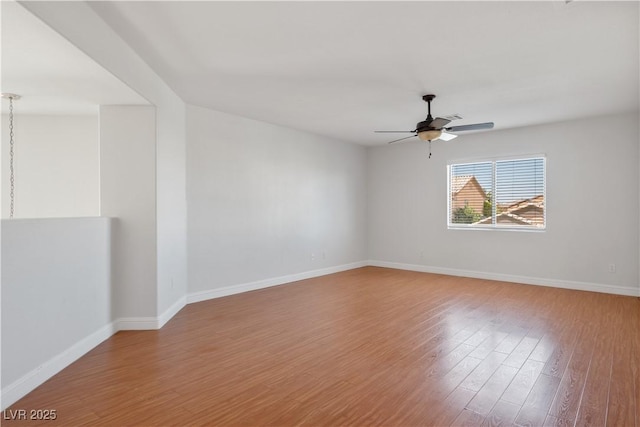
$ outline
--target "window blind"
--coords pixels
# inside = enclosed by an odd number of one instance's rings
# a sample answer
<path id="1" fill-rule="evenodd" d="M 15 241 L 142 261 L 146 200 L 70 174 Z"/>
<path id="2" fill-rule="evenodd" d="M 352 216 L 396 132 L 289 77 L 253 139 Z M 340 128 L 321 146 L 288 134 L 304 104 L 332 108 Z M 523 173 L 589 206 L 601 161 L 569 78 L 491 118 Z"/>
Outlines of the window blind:
<path id="1" fill-rule="evenodd" d="M 541 229 L 545 228 L 545 157 L 533 157 L 529 158 L 490 161 L 449 165 L 449 190 L 448 215 L 450 227 L 528 228 Z"/>

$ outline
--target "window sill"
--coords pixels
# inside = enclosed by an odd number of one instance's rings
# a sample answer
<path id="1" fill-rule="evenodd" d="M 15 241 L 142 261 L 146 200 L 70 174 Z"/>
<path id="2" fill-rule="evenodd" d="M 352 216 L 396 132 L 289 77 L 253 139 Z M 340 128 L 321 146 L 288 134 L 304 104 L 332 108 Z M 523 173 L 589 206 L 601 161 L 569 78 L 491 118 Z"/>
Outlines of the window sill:
<path id="1" fill-rule="evenodd" d="M 521 227 L 499 226 L 476 226 L 454 225 L 448 225 L 447 230 L 469 230 L 492 231 L 505 231 L 526 232 L 541 233 L 546 231 L 546 227 Z"/>

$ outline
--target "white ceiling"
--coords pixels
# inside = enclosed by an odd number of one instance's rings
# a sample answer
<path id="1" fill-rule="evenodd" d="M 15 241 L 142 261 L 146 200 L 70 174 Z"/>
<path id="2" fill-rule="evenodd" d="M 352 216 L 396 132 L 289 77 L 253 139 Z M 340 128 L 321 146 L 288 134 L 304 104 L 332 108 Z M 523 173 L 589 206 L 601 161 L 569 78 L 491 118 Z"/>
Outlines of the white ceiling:
<path id="1" fill-rule="evenodd" d="M 148 2 L 122 1 L 89 3 L 186 102 L 361 144 L 383 144 L 391 137 L 372 133 L 377 129 L 411 129 L 426 116 L 426 106 L 420 97 L 428 92 L 437 94 L 432 110 L 434 116 L 458 113 L 465 117 L 454 125 L 494 120 L 497 129 L 639 110 L 639 2 L 554 1 L 536 2 L 183 2 L 176 1 Z M 22 93 L 21 108 L 75 112 L 94 110 L 98 104 L 138 104 L 146 101 L 18 5 L 2 1 L 2 91 Z"/>
<path id="2" fill-rule="evenodd" d="M 3 0 L 0 4 L 2 16 L 1 23 L 1 60 L 1 91 L 19 94 L 23 97 L 14 104 L 16 114 L 97 114 L 99 105 L 130 104 L 139 105 L 148 103 L 145 99 L 104 69 L 66 40 L 15 2 Z M 2 100 L 5 109 L 8 101 Z"/>
<path id="3" fill-rule="evenodd" d="M 453 124 L 494 121 L 498 129 L 591 116 L 639 110 L 639 14 L 637 2 L 596 2 L 559 0 L 542 2 L 132 2 L 91 2 L 92 6 L 186 102 L 269 122 L 363 144 L 383 144 L 390 135 L 373 135 L 373 129 L 414 129 L 416 123 L 426 118 L 426 105 L 421 99 L 422 94 L 435 93 L 434 116 L 458 113 L 465 118 Z"/>

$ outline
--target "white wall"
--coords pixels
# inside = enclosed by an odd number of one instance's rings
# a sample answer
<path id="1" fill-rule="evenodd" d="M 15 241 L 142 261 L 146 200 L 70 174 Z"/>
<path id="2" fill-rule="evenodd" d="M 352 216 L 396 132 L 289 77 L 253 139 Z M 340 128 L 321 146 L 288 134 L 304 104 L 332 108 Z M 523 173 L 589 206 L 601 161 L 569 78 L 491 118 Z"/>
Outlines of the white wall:
<path id="1" fill-rule="evenodd" d="M 64 115 L 28 115 L 19 113 L 19 101 L 16 101 L 14 118 L 15 190 L 15 203 L 14 218 L 82 217 L 99 215 L 99 158 L 98 119 L 97 115 L 72 116 Z M 2 218 L 8 218 L 10 209 L 8 115 L 2 114 Z"/>
<path id="2" fill-rule="evenodd" d="M 187 155 L 189 291 L 196 292 L 362 261 L 366 259 L 366 150 L 362 147 L 203 108 L 188 106 L 187 113 L 188 145 Z"/>
<path id="3" fill-rule="evenodd" d="M 449 143 L 439 142 L 433 144 L 433 157 L 428 159 L 426 143 L 413 142 L 369 149 L 369 256 L 371 260 L 422 268 L 426 270 L 475 275 L 501 275 L 524 281 L 545 282 L 559 286 L 589 288 L 590 283 L 603 291 L 639 295 L 639 180 L 638 114 L 582 120 L 524 128 L 464 135 Z M 547 228 L 545 233 L 447 229 L 447 162 L 523 154 L 547 154 Z M 608 273 L 609 263 L 616 263 L 616 273 Z"/>
<path id="4" fill-rule="evenodd" d="M 95 11 L 100 9 L 99 2 L 27 2 L 19 3 L 42 20 L 113 74 L 156 106 L 157 124 L 156 132 L 157 218 L 156 224 L 157 246 L 156 257 L 157 292 L 154 302 L 156 315 L 164 322 L 184 304 L 187 288 L 186 208 L 185 161 L 186 151 L 185 104 L 169 87 Z"/>
<path id="5" fill-rule="evenodd" d="M 155 108 L 145 106 L 101 106 L 100 111 L 101 198 L 101 215 L 116 218 L 113 227 L 112 285 L 115 298 L 114 317 L 136 319 L 156 316 L 157 275 L 156 238 L 156 171 Z"/>
<path id="6" fill-rule="evenodd" d="M 170 319 L 172 315 L 184 305 L 187 288 L 187 210 L 186 187 L 186 106 L 181 101 L 174 99 L 164 99 L 157 110 L 156 178 L 157 195 L 157 313 L 162 324 Z"/>
<path id="7" fill-rule="evenodd" d="M 110 284 L 110 220 L 105 218 L 60 219 L 15 219 L 2 221 L 2 372 L 2 409 L 12 403 L 110 335 L 112 299 Z"/>

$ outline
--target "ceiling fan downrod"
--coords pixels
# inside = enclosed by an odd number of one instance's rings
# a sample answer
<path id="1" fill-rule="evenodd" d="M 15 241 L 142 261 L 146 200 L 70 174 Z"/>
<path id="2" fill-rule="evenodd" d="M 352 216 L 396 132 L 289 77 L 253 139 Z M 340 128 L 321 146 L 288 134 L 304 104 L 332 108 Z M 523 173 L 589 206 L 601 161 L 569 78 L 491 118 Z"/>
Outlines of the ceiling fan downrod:
<path id="1" fill-rule="evenodd" d="M 431 115 L 430 104 L 433 99 L 435 99 L 436 95 L 432 94 L 427 94 L 429 95 L 425 95 L 421 98 L 428 104 L 428 114 L 427 119 L 428 121 L 432 121 L 433 119 Z"/>

